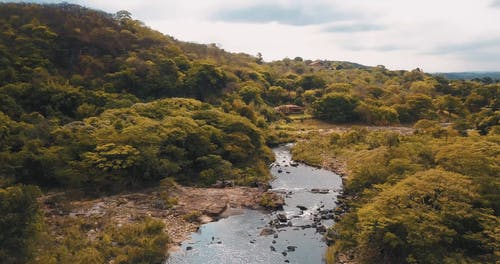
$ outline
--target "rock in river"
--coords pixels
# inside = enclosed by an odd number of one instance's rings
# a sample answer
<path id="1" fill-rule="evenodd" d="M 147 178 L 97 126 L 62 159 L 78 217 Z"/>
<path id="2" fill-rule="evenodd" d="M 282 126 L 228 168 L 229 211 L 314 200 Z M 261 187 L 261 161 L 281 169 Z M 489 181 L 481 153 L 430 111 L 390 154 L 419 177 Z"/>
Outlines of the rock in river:
<path id="1" fill-rule="evenodd" d="M 285 214 L 277 214 L 277 219 L 281 222 L 287 222 L 288 220 Z"/>
<path id="2" fill-rule="evenodd" d="M 290 252 L 296 251 L 294 250 L 298 247 L 296 246 L 287 246 L 287 250 Z"/>
<path id="3" fill-rule="evenodd" d="M 316 231 L 319 233 L 324 233 L 328 230 L 327 229 L 324 225 L 319 225 L 321 226 L 316 227 Z"/>
<path id="4" fill-rule="evenodd" d="M 318 188 L 315 188 L 311 189 L 312 194 L 313 193 L 326 194 L 328 194 L 330 192 L 329 189 L 322 189 Z"/>
<path id="5" fill-rule="evenodd" d="M 308 208 L 304 206 L 300 205 L 297 205 L 296 207 L 303 211 L 306 211 Z"/>
<path id="6" fill-rule="evenodd" d="M 273 229 L 269 228 L 265 228 L 261 230 L 260 235 L 262 236 L 266 236 L 271 235 L 276 233 L 277 232 Z"/>

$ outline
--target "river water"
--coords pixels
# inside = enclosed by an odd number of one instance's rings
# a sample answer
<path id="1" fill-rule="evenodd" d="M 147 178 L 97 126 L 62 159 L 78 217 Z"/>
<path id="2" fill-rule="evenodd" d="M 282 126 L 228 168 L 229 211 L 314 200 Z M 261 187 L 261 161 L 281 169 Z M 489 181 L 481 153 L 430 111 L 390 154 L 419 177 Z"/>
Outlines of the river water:
<path id="1" fill-rule="evenodd" d="M 288 144 L 273 149 L 277 161 L 270 166 L 271 173 L 276 179 L 270 183 L 273 191 L 283 193 L 286 203 L 284 210 L 272 213 L 255 210 L 242 210 L 240 214 L 231 216 L 218 221 L 202 225 L 198 232 L 192 234 L 191 239 L 182 243 L 180 251 L 171 254 L 165 264 L 213 264 L 278 263 L 294 263 L 305 264 L 324 263 L 324 254 L 326 250 L 326 244 L 322 239 L 321 226 L 330 227 L 333 223 L 330 212 L 336 207 L 337 196 L 342 189 L 342 182 L 341 177 L 332 172 L 293 162 L 291 158 L 290 149 L 292 145 Z M 281 226 L 269 225 L 271 221 L 278 223 L 278 213 L 282 219 L 285 214 L 288 220 L 281 222 Z M 277 233 L 268 235 L 260 235 L 263 229 L 271 229 Z M 320 189 L 321 193 L 317 193 L 316 189 Z"/>

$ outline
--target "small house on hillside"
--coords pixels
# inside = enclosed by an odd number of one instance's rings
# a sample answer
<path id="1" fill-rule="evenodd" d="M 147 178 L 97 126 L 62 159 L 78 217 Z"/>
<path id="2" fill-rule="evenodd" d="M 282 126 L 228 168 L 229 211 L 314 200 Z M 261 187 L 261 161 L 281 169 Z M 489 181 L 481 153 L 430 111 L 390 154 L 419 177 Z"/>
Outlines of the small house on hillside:
<path id="1" fill-rule="evenodd" d="M 328 69 L 328 64 L 323 61 L 320 60 L 316 60 L 312 62 L 308 64 L 308 65 L 312 71 L 317 71 L 321 70 Z"/>
<path id="2" fill-rule="evenodd" d="M 293 105 L 289 104 L 290 105 L 281 105 L 274 108 L 275 111 L 278 112 L 285 114 L 303 114 L 305 109 L 302 107 L 297 105 Z"/>
<path id="3" fill-rule="evenodd" d="M 324 64 L 321 60 L 317 60 L 312 62 L 307 66 L 314 67 L 323 67 L 324 65 Z"/>

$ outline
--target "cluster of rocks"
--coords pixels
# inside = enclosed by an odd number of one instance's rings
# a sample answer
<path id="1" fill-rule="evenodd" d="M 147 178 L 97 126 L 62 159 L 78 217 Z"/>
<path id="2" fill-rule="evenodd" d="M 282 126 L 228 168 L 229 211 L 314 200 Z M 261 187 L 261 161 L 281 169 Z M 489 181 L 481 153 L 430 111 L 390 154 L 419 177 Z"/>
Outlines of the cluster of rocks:
<path id="1" fill-rule="evenodd" d="M 276 218 L 270 221 L 268 224 L 271 228 L 279 229 L 282 228 L 289 227 L 293 226 L 293 225 L 290 219 L 289 220 L 285 213 L 278 213 L 277 215 L 276 213 Z"/>
<path id="2" fill-rule="evenodd" d="M 283 173 L 284 171 L 280 169 L 278 169 L 277 172 L 279 173 Z M 290 171 L 285 171 L 286 174 L 290 174 Z"/>
<path id="3" fill-rule="evenodd" d="M 331 209 L 324 209 L 324 204 L 318 208 L 312 213 L 313 220 L 311 224 L 299 225 L 301 226 L 295 226 L 296 229 L 302 228 L 300 229 L 312 228 L 316 229 L 316 232 L 323 234 L 327 232 L 327 227 L 321 221 L 326 220 L 336 219 L 335 210 Z M 292 227 L 294 226 L 291 220 L 283 213 L 277 213 L 275 219 L 273 219 L 268 223 L 269 227 L 262 229 L 260 235 L 265 236 L 275 234 L 276 230 L 287 227 Z M 308 208 L 301 205 L 296 206 L 301 210 L 299 214 L 303 214 Z M 293 217 L 299 217 L 298 215 Z"/>
<path id="4" fill-rule="evenodd" d="M 328 209 L 323 209 L 324 206 L 321 206 L 321 207 L 317 209 L 315 213 L 313 213 L 313 223 L 311 224 L 311 228 L 315 228 L 317 232 L 322 234 L 326 233 L 327 229 L 326 226 L 321 223 L 322 220 L 329 220 L 334 218 L 333 211 L 334 210 Z"/>
<path id="5" fill-rule="evenodd" d="M 292 161 L 288 162 L 290 163 L 284 165 L 283 167 L 294 167 L 298 167 L 299 165 L 300 164 Z M 277 170 L 278 173 L 282 173 L 284 172 L 288 174 L 290 174 L 290 171 L 284 171 L 284 169 L 281 169 L 281 168 Z M 275 164 L 274 166 L 278 167 L 282 167 L 280 164 Z M 286 161 L 287 160 L 283 160 L 284 164 Z"/>
<path id="6" fill-rule="evenodd" d="M 287 246 L 286 250 L 282 251 L 281 254 L 286 257 L 287 256 L 289 252 L 294 252 L 296 250 L 297 246 L 294 246 L 291 245 Z M 273 240 L 272 243 L 273 245 L 270 246 L 270 250 L 273 252 L 276 252 L 276 248 L 275 248 L 274 244 L 276 244 L 276 240 Z M 278 238 L 278 234 L 275 233 L 274 236 L 275 239 Z M 285 263 L 289 263 L 289 260 L 284 260 Z"/>
<path id="7" fill-rule="evenodd" d="M 347 213 L 349 209 L 347 202 L 351 197 L 342 192 L 337 196 L 337 200 L 336 202 L 337 206 L 333 211 L 333 219 L 335 222 L 339 222 L 345 213 Z M 325 241 L 329 246 L 333 244 L 334 242 L 334 237 L 330 235 L 325 236 Z"/>
<path id="8" fill-rule="evenodd" d="M 339 195 L 337 196 L 337 200 L 336 202 L 337 206 L 334 210 L 334 218 L 337 223 L 339 219 L 340 219 L 342 215 L 346 213 L 348 211 L 349 207 L 347 203 L 348 199 L 352 198 L 351 197 L 341 191 Z"/>
<path id="9" fill-rule="evenodd" d="M 297 246 L 287 246 L 287 249 L 284 251 L 282 253 L 283 256 L 287 256 L 288 254 L 288 252 L 294 252 L 296 250 Z M 272 245 L 271 244 L 270 249 L 271 251 L 276 252 L 276 248 Z"/>

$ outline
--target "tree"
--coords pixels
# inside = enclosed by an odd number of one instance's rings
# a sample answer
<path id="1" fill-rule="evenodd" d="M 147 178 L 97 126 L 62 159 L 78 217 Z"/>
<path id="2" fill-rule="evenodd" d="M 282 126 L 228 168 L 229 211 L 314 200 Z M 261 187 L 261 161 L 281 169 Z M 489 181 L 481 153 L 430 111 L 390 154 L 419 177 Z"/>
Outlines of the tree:
<path id="1" fill-rule="evenodd" d="M 324 120 L 341 123 L 350 122 L 356 121 L 358 117 L 354 111 L 359 102 L 358 99 L 346 94 L 332 93 L 324 96 L 320 99 L 313 103 L 312 108 L 312 113 L 314 117 Z"/>
<path id="2" fill-rule="evenodd" d="M 122 23 L 126 21 L 126 20 L 130 20 L 132 19 L 132 15 L 129 11 L 125 10 L 119 10 L 115 15 L 115 19 Z"/>
<path id="3" fill-rule="evenodd" d="M 425 118 L 432 118 L 432 114 L 431 114 L 433 109 L 432 98 L 424 94 L 414 94 L 416 95 L 411 95 L 407 97 L 407 101 L 406 104 L 410 118 L 414 121 Z"/>
<path id="4" fill-rule="evenodd" d="M 42 218 L 36 198 L 41 194 L 40 188 L 33 186 L 18 185 L 0 189 L 0 257 L 3 263 L 25 263 L 32 256 L 34 248 L 33 248 L 36 237 L 40 230 Z"/>
<path id="5" fill-rule="evenodd" d="M 199 100 L 207 100 L 211 96 L 216 96 L 220 94 L 222 90 L 226 85 L 226 77 L 223 71 L 215 66 L 210 64 L 194 64 L 191 68 L 187 73 L 185 80 L 186 90 L 187 95 L 191 96 Z"/>
<path id="6" fill-rule="evenodd" d="M 256 62 L 258 64 L 262 64 L 263 62 L 263 57 L 261 53 L 259 52 L 257 53 Z"/>
<path id="7" fill-rule="evenodd" d="M 261 96 L 262 91 L 261 90 L 257 85 L 248 84 L 248 85 L 243 86 L 238 92 L 241 97 L 246 104 L 255 103 L 253 104 L 259 105 L 264 104 L 263 100 Z"/>
<path id="8" fill-rule="evenodd" d="M 462 101 L 458 98 L 450 95 L 446 95 L 441 97 L 438 99 L 438 109 L 440 109 L 448 112 L 448 116 L 451 117 L 452 114 L 462 115 L 464 114 L 463 109 L 463 105 Z"/>
<path id="9" fill-rule="evenodd" d="M 312 74 L 310 75 L 305 75 L 300 79 L 299 84 L 304 90 L 324 88 L 326 84 L 326 82 L 324 79 L 317 75 Z"/>
<path id="10" fill-rule="evenodd" d="M 484 107 L 488 105 L 488 99 L 484 96 L 480 95 L 475 92 L 472 92 L 466 99 L 465 104 L 469 110 L 469 111 L 474 112 L 478 112 L 480 111 L 482 107 Z"/>
<path id="11" fill-rule="evenodd" d="M 268 99 L 272 106 L 273 105 L 277 105 L 285 101 L 288 97 L 289 92 L 283 88 L 279 86 L 270 86 L 266 94 L 267 99 Z"/>
<path id="12" fill-rule="evenodd" d="M 359 246 L 363 253 L 361 256 L 364 262 L 391 263 L 437 263 L 461 261 L 473 262 L 471 257 L 475 257 L 476 261 L 482 260 L 488 262 L 493 256 L 495 219 L 485 211 L 475 210 L 473 205 L 478 196 L 474 185 L 465 177 L 459 174 L 437 170 L 431 170 L 418 173 L 381 192 L 371 203 L 365 205 L 357 211 L 359 221 L 356 226 L 359 232 L 355 235 Z"/>
<path id="13" fill-rule="evenodd" d="M 435 91 L 435 81 L 431 79 L 431 80 L 420 81 L 416 81 L 411 84 L 410 88 L 409 88 L 411 92 L 415 93 L 419 93 L 428 95 L 432 95 Z"/>
<path id="14" fill-rule="evenodd" d="M 386 106 L 380 106 L 380 107 L 364 104 L 366 103 L 360 103 L 355 110 L 361 120 L 369 124 L 382 125 L 387 125 L 392 124 L 399 123 L 399 114 L 394 108 Z"/>
<path id="15" fill-rule="evenodd" d="M 221 156 L 217 155 L 209 154 L 209 155 L 197 158 L 195 162 L 195 166 L 197 166 L 200 172 L 199 174 L 201 179 L 204 184 L 209 185 L 214 184 L 217 179 L 228 180 L 234 178 L 236 178 L 233 171 L 232 164 L 228 161 L 223 159 Z"/>

